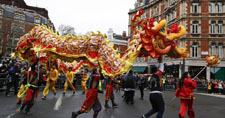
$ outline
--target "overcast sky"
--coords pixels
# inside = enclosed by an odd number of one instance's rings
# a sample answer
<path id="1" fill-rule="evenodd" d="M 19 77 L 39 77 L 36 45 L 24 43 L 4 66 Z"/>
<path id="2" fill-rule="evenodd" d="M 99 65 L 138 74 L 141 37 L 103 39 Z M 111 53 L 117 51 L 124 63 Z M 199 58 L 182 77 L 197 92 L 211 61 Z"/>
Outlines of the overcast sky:
<path id="1" fill-rule="evenodd" d="M 109 28 L 113 28 L 113 31 L 118 34 L 122 34 L 123 31 L 128 31 L 128 23 L 129 19 L 128 15 L 129 9 L 134 9 L 134 4 L 136 0 L 25 0 L 25 1 L 28 5 L 40 7 L 45 8 L 48 10 L 49 16 L 58 31 L 58 29 L 59 25 L 63 24 L 65 25 L 69 25 L 75 28 L 75 32 L 79 34 L 80 33 L 84 34 L 88 32 L 89 31 L 94 31 L 96 32 L 98 30 L 106 34 Z"/>

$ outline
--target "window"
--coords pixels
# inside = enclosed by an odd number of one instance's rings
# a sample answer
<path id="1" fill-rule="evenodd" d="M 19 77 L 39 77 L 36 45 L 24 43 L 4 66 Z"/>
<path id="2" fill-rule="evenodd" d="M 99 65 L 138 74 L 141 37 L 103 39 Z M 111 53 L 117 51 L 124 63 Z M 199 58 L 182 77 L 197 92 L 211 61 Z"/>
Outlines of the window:
<path id="1" fill-rule="evenodd" d="M 211 13 L 215 13 L 215 8 L 216 10 L 215 3 L 211 3 L 210 11 Z"/>
<path id="2" fill-rule="evenodd" d="M 215 29 L 216 23 L 217 22 L 213 21 L 211 23 L 211 34 L 215 34 Z"/>
<path id="3" fill-rule="evenodd" d="M 25 20 L 25 15 L 24 14 L 16 13 L 14 16 L 15 19 L 21 20 Z"/>
<path id="4" fill-rule="evenodd" d="M 168 15 L 167 16 L 166 14 L 165 19 L 168 23 Z"/>
<path id="5" fill-rule="evenodd" d="M 222 9 L 223 7 L 221 2 L 218 2 L 218 13 L 222 13 Z"/>
<path id="6" fill-rule="evenodd" d="M 177 18 L 176 17 L 176 11 L 174 9 L 173 14 L 173 19 Z"/>
<path id="7" fill-rule="evenodd" d="M 212 55 L 216 55 L 216 47 L 217 46 L 213 45 L 211 47 L 211 53 Z"/>
<path id="8" fill-rule="evenodd" d="M 192 3 L 192 13 L 198 13 L 198 9 L 199 3 Z"/>
<path id="9" fill-rule="evenodd" d="M 219 57 L 222 58 L 223 58 L 223 46 L 221 45 L 219 46 L 218 47 Z"/>
<path id="10" fill-rule="evenodd" d="M 221 21 L 219 21 L 218 26 L 218 33 L 221 34 L 223 33 L 223 22 Z"/>
<path id="11" fill-rule="evenodd" d="M 39 24 L 40 23 L 41 23 L 40 17 L 35 17 L 35 18 L 34 22 Z"/>
<path id="12" fill-rule="evenodd" d="M 15 34 L 22 35 L 24 32 L 24 27 L 22 26 L 12 26 L 12 32 Z"/>
<path id="13" fill-rule="evenodd" d="M 157 14 L 157 7 L 155 7 L 154 10 L 154 16 L 158 15 Z"/>
<path id="14" fill-rule="evenodd" d="M 3 15 L 3 11 L 4 10 L 0 9 L 0 16 Z"/>
<path id="15" fill-rule="evenodd" d="M 168 14 L 168 20 L 166 21 L 170 21 L 170 14 Z"/>
<path id="16" fill-rule="evenodd" d="M 117 45 L 117 49 L 120 53 L 120 45 Z"/>
<path id="17" fill-rule="evenodd" d="M 166 2 L 166 9 L 168 6 L 168 0 L 164 1 Z"/>
<path id="18" fill-rule="evenodd" d="M 146 19 L 146 13 L 145 11 L 143 15 L 141 15 L 141 19 Z"/>
<path id="19" fill-rule="evenodd" d="M 192 28 L 192 32 L 193 34 L 197 34 L 198 32 L 198 21 L 193 21 Z"/>
<path id="20" fill-rule="evenodd" d="M 198 57 L 198 45 L 192 45 L 192 57 Z"/>

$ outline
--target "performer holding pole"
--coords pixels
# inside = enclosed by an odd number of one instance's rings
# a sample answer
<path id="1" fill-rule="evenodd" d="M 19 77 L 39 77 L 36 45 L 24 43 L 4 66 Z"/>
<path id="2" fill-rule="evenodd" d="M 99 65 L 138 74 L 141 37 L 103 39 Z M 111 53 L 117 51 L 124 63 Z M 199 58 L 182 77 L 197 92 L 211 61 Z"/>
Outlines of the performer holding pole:
<path id="1" fill-rule="evenodd" d="M 101 74 L 100 73 L 100 69 L 95 69 L 92 71 L 92 75 L 90 76 L 89 87 L 88 92 L 87 90 L 86 98 L 80 110 L 76 112 L 72 112 L 72 117 L 70 118 L 77 118 L 77 116 L 81 114 L 86 112 L 86 113 L 90 111 L 91 109 L 91 107 L 94 111 L 93 118 L 97 118 L 98 113 L 101 111 L 101 106 L 98 96 L 98 87 L 100 79 L 104 79 L 103 75 Z"/>
<path id="2" fill-rule="evenodd" d="M 73 92 L 73 96 L 75 93 L 75 87 L 73 86 L 74 76 L 74 72 L 72 72 L 72 67 L 69 67 L 69 72 L 68 70 L 66 74 L 64 71 L 65 70 L 62 70 L 64 74 L 66 77 L 66 81 L 64 85 L 64 90 L 63 94 L 65 95 L 67 90 L 68 85 L 69 85 Z"/>
<path id="3" fill-rule="evenodd" d="M 45 89 L 44 88 L 42 100 L 46 100 L 46 97 L 49 91 L 49 89 L 53 89 L 52 90 L 54 94 L 55 97 L 56 93 L 55 85 L 57 81 L 58 77 L 58 70 L 56 69 L 57 65 L 55 64 L 54 64 L 52 69 L 50 69 L 50 71 L 48 73 L 49 76 L 48 77 Z"/>
<path id="4" fill-rule="evenodd" d="M 87 89 L 86 83 L 89 77 L 87 69 L 84 69 L 82 73 L 82 79 L 81 84 L 83 93 L 84 95 Z"/>
<path id="5" fill-rule="evenodd" d="M 30 110 L 31 108 L 34 104 L 36 102 L 39 91 L 39 86 L 40 86 L 42 82 L 41 83 L 41 79 L 38 78 L 38 73 L 35 68 L 36 64 L 38 63 L 39 59 L 37 59 L 35 63 L 31 66 L 31 71 L 29 73 L 30 78 L 28 84 L 24 87 L 26 87 L 26 91 L 22 92 L 24 93 L 20 95 L 23 96 L 26 92 L 26 96 L 21 107 L 20 108 L 21 113 L 26 106 L 25 112 L 26 114 L 30 114 Z"/>
<path id="6" fill-rule="evenodd" d="M 193 99 L 195 99 L 195 98 L 194 94 L 193 89 L 197 88 L 197 83 L 196 81 L 191 79 L 190 76 L 189 72 L 185 72 L 182 76 L 183 77 L 179 80 L 178 85 L 178 87 L 175 93 L 176 97 L 180 98 L 181 107 L 180 109 L 179 116 L 180 118 L 184 118 L 185 117 L 186 109 L 188 109 L 188 114 L 189 118 L 194 118 L 195 116 L 195 114 L 192 105 L 193 107 Z"/>
<path id="7" fill-rule="evenodd" d="M 113 107 L 117 107 L 118 106 L 115 102 L 114 99 L 115 99 L 113 91 L 113 87 L 117 82 L 111 78 L 109 77 L 108 76 L 106 80 L 107 84 L 106 88 L 105 101 L 105 108 L 110 108 L 110 106 L 108 104 L 109 99 L 111 99 L 112 105 Z"/>
<path id="8" fill-rule="evenodd" d="M 28 77 L 28 68 L 26 64 L 24 67 L 24 68 L 21 73 L 24 75 L 22 81 L 20 82 L 21 84 L 19 91 L 17 94 L 17 105 L 20 105 L 22 101 L 23 96 L 20 95 L 25 91 L 25 85 L 27 84 L 28 80 L 26 79 L 30 79 Z"/>

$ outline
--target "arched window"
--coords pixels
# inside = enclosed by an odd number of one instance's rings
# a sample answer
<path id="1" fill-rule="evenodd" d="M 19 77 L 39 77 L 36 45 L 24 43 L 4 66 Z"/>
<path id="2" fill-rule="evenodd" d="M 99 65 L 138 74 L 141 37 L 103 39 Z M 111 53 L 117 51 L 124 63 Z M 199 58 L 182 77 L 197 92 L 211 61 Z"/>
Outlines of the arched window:
<path id="1" fill-rule="evenodd" d="M 218 24 L 218 32 L 219 34 L 223 34 L 223 21 L 219 21 Z"/>
<path id="2" fill-rule="evenodd" d="M 215 21 L 211 21 L 211 34 L 215 34 L 216 32 L 215 33 L 216 29 L 215 31 L 216 27 L 216 22 Z"/>
<path id="3" fill-rule="evenodd" d="M 211 55 L 216 55 L 216 45 L 217 44 L 213 43 L 211 45 Z"/>
<path id="4" fill-rule="evenodd" d="M 192 57 L 198 57 L 198 43 L 196 42 L 194 42 L 192 46 Z"/>
<path id="5" fill-rule="evenodd" d="M 193 21 L 192 26 L 192 32 L 193 34 L 197 34 L 198 32 L 198 25 L 199 25 L 198 21 Z"/>
<path id="6" fill-rule="evenodd" d="M 218 49 L 218 53 L 220 58 L 223 58 L 223 45 L 221 44 L 219 44 Z"/>

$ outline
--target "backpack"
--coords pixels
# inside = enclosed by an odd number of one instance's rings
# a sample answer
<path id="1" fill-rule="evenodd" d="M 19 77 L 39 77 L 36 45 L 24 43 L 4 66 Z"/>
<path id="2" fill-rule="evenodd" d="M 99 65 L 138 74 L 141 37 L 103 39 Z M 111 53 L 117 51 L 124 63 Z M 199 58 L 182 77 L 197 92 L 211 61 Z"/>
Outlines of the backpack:
<path id="1" fill-rule="evenodd" d="M 125 88 L 135 88 L 135 84 L 133 78 L 134 77 L 127 77 L 125 84 Z"/>
<path id="2" fill-rule="evenodd" d="M 150 85 L 149 86 L 151 91 L 152 91 L 156 90 L 161 91 L 160 82 L 160 80 L 158 76 L 156 75 L 152 75 L 151 79 L 150 80 Z"/>

